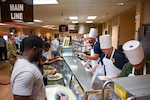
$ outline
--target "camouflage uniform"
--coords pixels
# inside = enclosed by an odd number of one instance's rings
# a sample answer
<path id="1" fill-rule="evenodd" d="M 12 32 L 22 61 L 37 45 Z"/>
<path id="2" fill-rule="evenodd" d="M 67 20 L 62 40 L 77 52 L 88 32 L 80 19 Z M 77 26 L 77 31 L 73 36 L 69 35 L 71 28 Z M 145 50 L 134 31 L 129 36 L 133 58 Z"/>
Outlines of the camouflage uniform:
<path id="1" fill-rule="evenodd" d="M 17 51 L 15 43 L 11 40 L 7 43 L 8 55 L 9 61 L 11 65 L 10 71 L 12 71 L 14 65 L 16 60 L 17 60 Z"/>

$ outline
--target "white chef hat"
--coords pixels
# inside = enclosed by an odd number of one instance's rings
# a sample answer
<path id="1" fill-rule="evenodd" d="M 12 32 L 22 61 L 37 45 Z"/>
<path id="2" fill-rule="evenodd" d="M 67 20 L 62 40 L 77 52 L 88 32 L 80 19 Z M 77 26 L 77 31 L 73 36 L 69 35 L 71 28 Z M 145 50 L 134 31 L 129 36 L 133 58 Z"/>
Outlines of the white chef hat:
<path id="1" fill-rule="evenodd" d="M 84 34 L 84 38 L 88 38 L 88 34 Z"/>
<path id="2" fill-rule="evenodd" d="M 129 41 L 125 43 L 124 43 L 123 47 L 122 47 L 126 56 L 131 64 L 136 65 L 140 63 L 141 63 L 144 58 L 144 53 L 142 45 L 139 41 L 135 40 L 131 40 Z"/>
<path id="3" fill-rule="evenodd" d="M 111 36 L 107 34 L 108 35 L 101 35 L 99 38 L 100 44 L 100 48 L 103 49 L 107 49 L 112 47 L 112 43 Z"/>
<path id="4" fill-rule="evenodd" d="M 87 37 L 92 38 L 96 38 L 98 35 L 98 30 L 94 28 L 91 28 L 89 34 L 89 36 Z"/>

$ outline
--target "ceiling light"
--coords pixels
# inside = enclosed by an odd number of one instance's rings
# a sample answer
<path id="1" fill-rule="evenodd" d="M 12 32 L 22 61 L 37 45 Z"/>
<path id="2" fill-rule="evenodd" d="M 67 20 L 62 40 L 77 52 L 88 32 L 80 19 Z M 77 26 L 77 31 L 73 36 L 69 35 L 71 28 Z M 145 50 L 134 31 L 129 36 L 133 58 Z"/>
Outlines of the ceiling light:
<path id="1" fill-rule="evenodd" d="M 6 25 L 8 24 L 0 23 L 0 25 Z"/>
<path id="2" fill-rule="evenodd" d="M 35 19 L 34 22 L 41 22 L 43 21 L 39 20 Z"/>
<path id="3" fill-rule="evenodd" d="M 46 4 L 58 4 L 57 0 L 33 0 L 33 4 L 35 5 Z"/>
<path id="4" fill-rule="evenodd" d="M 34 22 L 25 22 L 28 24 L 34 24 Z"/>
<path id="5" fill-rule="evenodd" d="M 93 21 L 86 21 L 86 23 L 93 23 Z"/>
<path id="6" fill-rule="evenodd" d="M 24 22 L 25 21 L 19 20 L 12 20 L 15 22 L 20 23 Z"/>
<path id="7" fill-rule="evenodd" d="M 89 20 L 93 19 L 91 20 L 96 19 L 97 16 L 88 16 L 87 18 L 88 20 L 91 19 Z"/>
<path id="8" fill-rule="evenodd" d="M 79 23 L 79 21 L 72 21 L 72 23 Z"/>
<path id="9" fill-rule="evenodd" d="M 55 28 L 55 25 L 44 25 L 46 26 L 42 26 L 45 28 Z"/>
<path id="10" fill-rule="evenodd" d="M 69 19 L 72 20 L 78 20 L 78 17 L 76 16 L 69 16 Z"/>
<path id="11" fill-rule="evenodd" d="M 116 4 L 119 6 L 123 6 L 125 4 L 122 2 Z"/>

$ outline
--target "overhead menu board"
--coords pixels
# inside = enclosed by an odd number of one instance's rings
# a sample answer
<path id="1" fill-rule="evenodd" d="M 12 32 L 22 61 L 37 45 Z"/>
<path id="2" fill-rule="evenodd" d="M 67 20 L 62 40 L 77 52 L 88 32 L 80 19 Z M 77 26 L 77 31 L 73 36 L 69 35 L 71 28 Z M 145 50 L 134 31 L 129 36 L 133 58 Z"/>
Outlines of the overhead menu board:
<path id="1" fill-rule="evenodd" d="M 33 20 L 33 0 L 2 0 L 0 1 L 1 13 L 1 22 L 15 22 L 13 21 L 22 22 L 32 22 Z"/>

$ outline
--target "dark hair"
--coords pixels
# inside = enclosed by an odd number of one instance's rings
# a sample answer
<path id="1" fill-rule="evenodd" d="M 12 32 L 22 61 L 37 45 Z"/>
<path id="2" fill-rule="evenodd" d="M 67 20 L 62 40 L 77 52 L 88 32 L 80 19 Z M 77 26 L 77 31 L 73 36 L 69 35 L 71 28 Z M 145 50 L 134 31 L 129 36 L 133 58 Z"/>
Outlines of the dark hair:
<path id="1" fill-rule="evenodd" d="M 27 37 L 22 40 L 22 45 L 21 52 L 25 51 L 23 50 L 28 50 L 34 47 L 41 48 L 43 48 L 43 42 L 41 38 L 35 35 L 30 35 L 32 36 Z"/>
<path id="2" fill-rule="evenodd" d="M 46 41 L 47 42 L 44 42 L 43 46 L 46 48 L 50 48 L 50 43 Z"/>
<path id="3" fill-rule="evenodd" d="M 54 37 L 56 38 L 59 37 L 58 33 L 57 35 L 56 33 Z"/>

